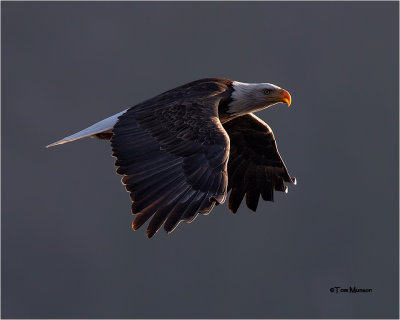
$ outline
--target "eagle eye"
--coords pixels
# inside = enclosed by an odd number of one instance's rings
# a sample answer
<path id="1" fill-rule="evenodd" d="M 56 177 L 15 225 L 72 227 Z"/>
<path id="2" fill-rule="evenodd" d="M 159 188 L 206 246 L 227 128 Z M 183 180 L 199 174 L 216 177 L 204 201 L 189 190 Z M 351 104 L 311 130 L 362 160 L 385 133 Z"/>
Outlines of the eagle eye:
<path id="1" fill-rule="evenodd" d="M 271 92 L 271 90 L 269 89 L 263 89 L 263 93 L 266 95 L 269 95 Z"/>

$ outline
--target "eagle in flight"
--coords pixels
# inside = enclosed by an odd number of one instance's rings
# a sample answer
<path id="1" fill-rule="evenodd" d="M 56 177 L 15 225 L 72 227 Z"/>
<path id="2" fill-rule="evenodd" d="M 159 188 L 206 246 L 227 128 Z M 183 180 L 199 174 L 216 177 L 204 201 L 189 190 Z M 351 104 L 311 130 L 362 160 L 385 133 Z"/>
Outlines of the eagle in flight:
<path id="1" fill-rule="evenodd" d="M 224 202 L 230 190 L 228 206 L 233 213 L 237 211 L 244 197 L 248 208 L 256 212 L 260 195 L 265 201 L 274 201 L 274 191 L 287 192 L 288 188 L 284 183 L 296 183 L 296 179 L 290 175 L 278 151 L 273 133 L 270 127 L 253 113 L 281 102 L 291 105 L 291 96 L 286 90 L 269 83 L 247 83 L 217 78 L 206 78 L 186 84 L 158 95 L 97 123 L 83 130 L 47 146 L 50 147 L 86 137 L 94 137 L 110 140 L 118 175 L 122 175 L 122 181 L 132 200 L 132 213 L 136 215 L 131 227 L 136 230 L 151 218 L 147 228 L 147 237 L 151 237 L 163 226 L 168 233 L 172 232 L 181 221 L 192 222 L 199 213 L 208 215 L 214 206 Z"/>

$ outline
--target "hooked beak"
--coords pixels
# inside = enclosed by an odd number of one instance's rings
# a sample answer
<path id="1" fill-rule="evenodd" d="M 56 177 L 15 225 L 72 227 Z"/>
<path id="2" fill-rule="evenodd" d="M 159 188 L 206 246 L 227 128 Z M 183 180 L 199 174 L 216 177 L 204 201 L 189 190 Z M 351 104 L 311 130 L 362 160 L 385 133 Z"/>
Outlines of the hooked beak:
<path id="1" fill-rule="evenodd" d="M 279 92 L 279 101 L 282 102 L 286 103 L 289 107 L 291 104 L 291 96 L 288 91 L 287 91 L 283 89 L 282 88 Z"/>

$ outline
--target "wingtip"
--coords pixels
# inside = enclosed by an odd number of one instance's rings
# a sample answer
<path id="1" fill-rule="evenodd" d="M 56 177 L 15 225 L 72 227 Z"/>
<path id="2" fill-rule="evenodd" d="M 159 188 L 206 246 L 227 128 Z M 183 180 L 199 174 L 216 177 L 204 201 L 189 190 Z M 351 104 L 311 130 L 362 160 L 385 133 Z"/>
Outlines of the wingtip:
<path id="1" fill-rule="evenodd" d="M 162 225 L 156 226 L 154 226 L 151 222 L 153 222 L 154 218 L 153 216 L 153 220 L 152 220 L 147 227 L 146 231 L 146 235 L 149 239 L 153 237 L 159 230 L 161 226 Z"/>
<path id="2" fill-rule="evenodd" d="M 228 205 L 228 207 L 229 211 L 233 214 L 236 214 L 238 209 L 239 208 L 234 208 L 230 205 Z"/>
<path id="3" fill-rule="evenodd" d="M 157 231 L 151 230 L 147 229 L 149 230 L 146 230 L 146 235 L 148 239 L 149 237 L 149 239 L 153 237 Z"/>
<path id="4" fill-rule="evenodd" d="M 139 229 L 141 227 L 139 226 L 135 223 L 135 219 L 133 222 L 132 220 L 131 228 L 135 231 Z"/>
<path id="5" fill-rule="evenodd" d="M 136 219 L 140 216 L 138 216 L 132 221 L 132 225 L 131 226 L 134 231 L 136 231 L 141 227 L 143 223 L 140 223 L 138 219 Z M 152 229 L 147 228 L 146 233 L 147 238 L 152 238 L 157 231 L 155 231 Z"/>

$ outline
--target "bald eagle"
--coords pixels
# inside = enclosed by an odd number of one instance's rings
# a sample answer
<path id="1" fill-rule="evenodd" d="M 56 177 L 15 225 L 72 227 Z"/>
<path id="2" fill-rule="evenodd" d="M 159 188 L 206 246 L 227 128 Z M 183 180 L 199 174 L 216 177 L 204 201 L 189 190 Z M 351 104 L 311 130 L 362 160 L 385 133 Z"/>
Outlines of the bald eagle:
<path id="1" fill-rule="evenodd" d="M 151 218 L 147 228 L 147 237 L 151 237 L 163 226 L 168 233 L 172 232 L 181 221 L 192 222 L 199 213 L 208 215 L 214 206 L 224 202 L 230 190 L 228 206 L 232 213 L 236 213 L 244 197 L 248 208 L 256 212 L 260 195 L 265 201 L 274 201 L 274 191 L 288 192 L 284 183 L 296 183 L 296 179 L 290 175 L 278 151 L 273 133 L 270 127 L 252 113 L 282 102 L 291 105 L 291 96 L 286 90 L 269 83 L 247 83 L 217 78 L 206 78 L 189 83 L 165 92 L 125 110 L 46 147 L 50 147 L 86 137 L 94 137 L 110 140 L 118 175 L 122 175 L 122 181 L 132 200 L 132 213 L 136 215 L 131 226 L 135 231 Z"/>

